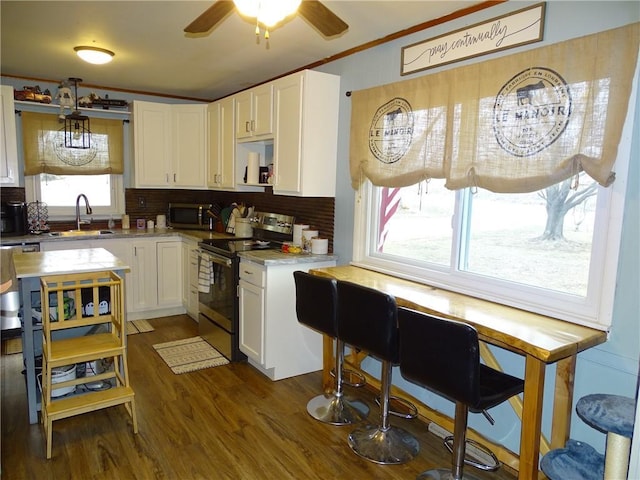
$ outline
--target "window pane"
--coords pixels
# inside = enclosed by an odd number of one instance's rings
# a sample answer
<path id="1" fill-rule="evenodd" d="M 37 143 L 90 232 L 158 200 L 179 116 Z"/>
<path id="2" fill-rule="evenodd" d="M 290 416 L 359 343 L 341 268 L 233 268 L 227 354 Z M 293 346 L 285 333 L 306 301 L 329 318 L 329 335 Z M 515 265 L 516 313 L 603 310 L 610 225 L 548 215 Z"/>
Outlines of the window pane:
<path id="1" fill-rule="evenodd" d="M 49 206 L 54 207 L 75 206 L 76 198 L 80 193 L 84 193 L 88 197 L 92 207 L 107 206 L 111 206 L 111 177 L 109 174 L 99 175 L 72 175 L 62 176 L 46 174 L 40 174 L 40 180 L 41 200 Z"/>
<path id="2" fill-rule="evenodd" d="M 421 182 L 415 185 L 398 189 L 390 188 L 379 188 L 380 208 L 377 249 L 381 253 L 403 257 L 414 261 L 426 262 L 450 266 L 452 242 L 453 237 L 451 223 L 455 205 L 455 193 L 444 188 L 444 179 L 432 179 L 428 182 Z"/>
<path id="3" fill-rule="evenodd" d="M 586 297 L 595 217 L 596 185 L 591 182 L 575 191 L 570 189 L 570 179 L 557 185 L 541 191 L 527 194 L 496 194 L 483 190 L 469 196 L 469 209 L 470 215 L 466 237 L 466 248 L 460 258 L 460 269 L 500 279 Z"/>

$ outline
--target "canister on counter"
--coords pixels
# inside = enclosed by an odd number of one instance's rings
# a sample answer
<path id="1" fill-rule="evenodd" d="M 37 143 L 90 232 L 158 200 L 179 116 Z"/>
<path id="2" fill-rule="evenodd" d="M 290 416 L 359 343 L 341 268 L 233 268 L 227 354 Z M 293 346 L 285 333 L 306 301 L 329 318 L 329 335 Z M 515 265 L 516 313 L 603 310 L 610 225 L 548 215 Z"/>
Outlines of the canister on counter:
<path id="1" fill-rule="evenodd" d="M 124 230 L 126 230 L 130 229 L 130 218 L 128 214 L 123 214 L 122 217 L 122 224 L 121 228 Z"/>
<path id="2" fill-rule="evenodd" d="M 307 229 L 302 231 L 302 247 L 305 252 L 311 252 L 311 243 L 312 239 L 318 237 L 319 233 L 318 230 L 315 230 Z"/>

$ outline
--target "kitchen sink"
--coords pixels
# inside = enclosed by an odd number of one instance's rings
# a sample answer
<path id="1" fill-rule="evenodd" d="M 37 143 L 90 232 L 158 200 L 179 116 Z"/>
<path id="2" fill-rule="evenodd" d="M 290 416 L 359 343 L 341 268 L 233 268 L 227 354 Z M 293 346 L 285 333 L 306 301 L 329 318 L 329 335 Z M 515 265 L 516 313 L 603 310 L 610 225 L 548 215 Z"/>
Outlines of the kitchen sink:
<path id="1" fill-rule="evenodd" d="M 114 234 L 113 230 L 67 230 L 69 231 L 51 232 L 49 234 L 50 236 L 59 237 L 65 237 L 88 236 L 98 236 Z"/>

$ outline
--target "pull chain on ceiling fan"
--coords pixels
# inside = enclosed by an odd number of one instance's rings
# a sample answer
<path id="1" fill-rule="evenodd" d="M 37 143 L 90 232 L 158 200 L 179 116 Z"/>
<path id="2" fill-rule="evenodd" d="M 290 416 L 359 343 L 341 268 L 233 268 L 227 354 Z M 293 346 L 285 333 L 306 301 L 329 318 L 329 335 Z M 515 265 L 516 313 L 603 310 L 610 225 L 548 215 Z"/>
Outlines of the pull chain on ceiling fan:
<path id="1" fill-rule="evenodd" d="M 348 29 L 348 25 L 318 0 L 218 0 L 183 30 L 188 33 L 197 34 L 207 33 L 221 22 L 235 9 L 242 15 L 256 18 L 256 34 L 259 34 L 259 24 L 262 23 L 266 27 L 265 38 L 269 37 L 268 28 L 274 26 L 285 18 L 294 14 L 297 6 L 297 13 L 311 24 L 325 37 L 332 37 L 343 33 Z M 274 13 L 275 6 L 280 10 L 279 14 Z M 272 20 L 279 16 L 276 21 Z"/>

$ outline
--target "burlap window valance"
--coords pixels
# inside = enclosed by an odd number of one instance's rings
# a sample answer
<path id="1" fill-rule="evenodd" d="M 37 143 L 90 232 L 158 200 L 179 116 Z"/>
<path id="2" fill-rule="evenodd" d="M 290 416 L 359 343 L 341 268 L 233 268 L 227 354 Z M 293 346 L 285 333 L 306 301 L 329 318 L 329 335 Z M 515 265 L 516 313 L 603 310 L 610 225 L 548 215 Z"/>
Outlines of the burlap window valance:
<path id="1" fill-rule="evenodd" d="M 408 186 L 428 178 L 446 178 L 447 188 L 481 187 L 496 192 L 508 193 L 536 191 L 562 181 L 583 170 L 603 186 L 609 186 L 614 179 L 613 168 L 627 111 L 637 59 L 640 36 L 640 22 L 628 26 L 532 50 L 409 80 L 355 92 L 352 96 L 350 167 L 353 187 L 357 189 L 366 175 L 375 185 L 394 187 Z"/>
<path id="2" fill-rule="evenodd" d="M 123 131 L 122 120 L 116 120 L 97 118 L 90 118 L 92 151 L 77 149 L 64 149 L 64 137 L 60 130 L 64 125 L 58 121 L 57 115 L 28 112 L 22 112 L 22 121 L 25 175 L 36 175 L 42 173 L 61 175 L 86 175 L 109 174 L 122 174 L 124 162 L 123 157 Z"/>

